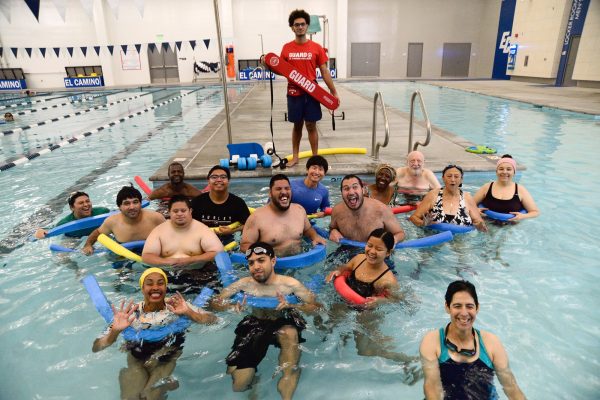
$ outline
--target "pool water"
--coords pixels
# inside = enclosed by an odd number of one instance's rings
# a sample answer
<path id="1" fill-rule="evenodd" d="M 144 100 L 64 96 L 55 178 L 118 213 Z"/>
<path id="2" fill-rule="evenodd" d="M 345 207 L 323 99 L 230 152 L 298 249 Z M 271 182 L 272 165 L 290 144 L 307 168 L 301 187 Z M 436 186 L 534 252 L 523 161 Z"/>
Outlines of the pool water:
<path id="1" fill-rule="evenodd" d="M 433 123 L 477 143 L 484 143 L 510 153 L 529 168 L 517 177 L 531 192 L 543 215 L 506 228 L 491 227 L 490 234 L 469 233 L 436 248 L 395 251 L 394 258 L 398 280 L 409 296 L 409 304 L 385 306 L 381 332 L 391 338 L 394 350 L 416 356 L 421 338 L 429 330 L 443 326 L 448 320 L 443 307 L 443 296 L 448 283 L 462 277 L 476 284 L 481 305 L 476 327 L 497 333 L 507 350 L 518 383 L 529 399 L 596 399 L 600 391 L 600 317 L 594 308 L 599 304 L 597 291 L 600 225 L 597 152 L 600 125 L 591 117 L 423 85 L 388 83 L 351 83 L 352 88 L 371 96 L 375 90 L 382 90 L 387 104 L 406 111 L 410 91 L 417 87 L 422 91 Z M 179 147 L 223 108 L 220 89 L 206 88 L 170 104 L 0 174 L 0 182 L 10 190 L 0 197 L 2 266 L 0 273 L 0 351 L 5 362 L 0 374 L 3 385 L 2 398 L 79 399 L 119 398 L 118 375 L 126 360 L 117 345 L 93 355 L 90 345 L 105 327 L 78 279 L 93 272 L 109 299 L 140 298 L 137 282 L 142 267 L 136 266 L 132 272 L 113 270 L 107 257 L 50 254 L 49 242 L 63 243 L 61 238 L 34 242 L 25 241 L 25 232 L 31 232 L 44 220 L 50 223 L 66 212 L 65 197 L 74 188 L 87 190 L 96 205 L 114 207 L 114 194 L 135 175 L 149 176 Z M 359 327 L 352 311 L 330 332 L 318 329 L 309 316 L 301 362 L 303 370 L 295 399 L 379 399 L 422 398 L 422 380 L 411 386 L 402 383 L 405 371 L 393 361 L 357 355 L 352 332 Z M 223 322 L 215 327 L 193 326 L 174 374 L 181 386 L 169 398 L 247 399 L 248 393 L 232 393 L 224 362 L 234 338 L 233 331 L 241 315 L 222 313 Z M 277 349 L 271 348 L 260 366 L 255 398 L 266 399 L 278 398 L 276 383 Z M 144 106 L 141 101 L 106 110 L 105 118 L 92 121 L 86 117 L 65 121 L 64 130 L 81 132 Z M 249 206 L 260 206 L 268 195 L 266 180 L 232 181 L 231 190 L 247 199 Z M 56 140 L 51 130 L 32 129 L 28 136 L 11 136 L 14 154 L 36 146 L 36 140 Z M 467 173 L 464 189 L 472 192 L 495 176 L 488 173 Z M 339 177 L 325 177 L 333 202 L 339 201 Z M 330 285 L 322 289 L 318 300 L 328 305 L 339 301 Z M 296 277 L 303 281 L 327 267 L 322 264 L 297 272 Z M 427 234 L 398 216 L 410 239 Z M 176 88 L 161 93 L 175 96 L 190 89 Z M 142 101 L 161 101 L 148 94 Z M 318 223 L 327 227 L 328 218 Z"/>

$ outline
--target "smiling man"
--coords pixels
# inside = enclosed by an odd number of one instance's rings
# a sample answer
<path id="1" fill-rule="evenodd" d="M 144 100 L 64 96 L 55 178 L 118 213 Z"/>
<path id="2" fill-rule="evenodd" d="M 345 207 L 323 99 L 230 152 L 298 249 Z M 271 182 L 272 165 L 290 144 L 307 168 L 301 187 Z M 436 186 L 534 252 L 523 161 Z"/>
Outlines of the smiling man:
<path id="1" fill-rule="evenodd" d="M 250 214 L 249 210 L 244 200 L 234 194 L 229 192 L 230 169 L 216 165 L 210 169 L 207 175 L 209 192 L 203 193 L 192 200 L 192 215 L 194 219 L 199 221 L 210 227 L 219 227 L 216 233 L 224 244 L 226 244 L 234 240 L 233 234 L 238 231 L 241 231 Z M 233 229 L 227 226 L 238 221 L 242 225 Z"/>
<path id="2" fill-rule="evenodd" d="M 183 195 L 190 199 L 194 198 L 203 192 L 192 185 L 184 182 L 185 173 L 184 172 L 184 168 L 182 164 L 178 162 L 172 162 L 168 168 L 168 177 L 170 182 L 163 185 L 155 190 L 148 196 L 149 200 L 154 200 L 159 199 L 170 198 L 176 195 Z"/>
<path id="3" fill-rule="evenodd" d="M 270 203 L 257 209 L 247 220 L 242 234 L 240 249 L 243 253 L 253 243 L 260 241 L 266 242 L 273 246 L 278 257 L 297 254 L 301 251 L 301 241 L 303 236 L 307 237 L 315 244 L 326 244 L 325 240 L 319 236 L 311 225 L 302 206 L 291 203 L 291 187 L 288 177 L 283 174 L 277 174 L 271 178 L 269 188 Z"/>
<path id="4" fill-rule="evenodd" d="M 94 252 L 93 246 L 100 234 L 108 235 L 112 234 L 118 242 L 123 243 L 132 241 L 145 240 L 155 227 L 166 221 L 165 218 L 159 213 L 155 211 L 143 209 L 141 204 L 142 196 L 140 192 L 132 186 L 123 186 L 117 195 L 116 202 L 120 212 L 107 218 L 100 227 L 94 230 L 88 238 L 82 250 L 83 254 L 90 255 Z"/>
<path id="5" fill-rule="evenodd" d="M 309 158 L 306 163 L 307 176 L 303 179 L 295 179 L 290 182 L 292 190 L 292 202 L 299 204 L 304 208 L 307 214 L 311 214 L 315 213 L 318 217 L 323 217 L 325 208 L 330 207 L 329 194 L 328 189 L 320 183 L 325 176 L 328 170 L 328 163 L 326 159 L 320 155 L 316 155 Z"/>
<path id="6" fill-rule="evenodd" d="M 330 240 L 337 242 L 343 238 L 364 242 L 368 241 L 369 233 L 378 228 L 383 228 L 394 235 L 395 242 L 397 243 L 403 240 L 405 235 L 399 223 L 389 207 L 379 201 L 364 196 L 362 179 L 355 175 L 346 175 L 342 180 L 340 189 L 341 191 L 343 202 L 337 204 L 332 210 L 330 228 Z"/>

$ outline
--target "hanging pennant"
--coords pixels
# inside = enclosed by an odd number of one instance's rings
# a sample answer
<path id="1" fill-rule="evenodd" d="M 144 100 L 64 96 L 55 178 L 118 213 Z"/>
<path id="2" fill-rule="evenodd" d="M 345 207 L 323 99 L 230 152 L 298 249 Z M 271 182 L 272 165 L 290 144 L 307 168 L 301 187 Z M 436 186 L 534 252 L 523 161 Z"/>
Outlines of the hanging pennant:
<path id="1" fill-rule="evenodd" d="M 190 40 L 189 42 L 192 49 L 193 50 L 195 49 L 196 45 L 196 40 Z"/>
<path id="2" fill-rule="evenodd" d="M 27 5 L 35 17 L 38 21 L 39 23 L 39 16 L 40 0 L 24 0 Z"/>
<path id="3" fill-rule="evenodd" d="M 46 48 L 39 48 L 40 53 L 41 53 L 43 58 L 45 58 L 46 50 Z M 1 57 L 1 52 L 0 55 Z"/>
<path id="4" fill-rule="evenodd" d="M 66 10 L 66 4 L 67 0 L 51 0 L 54 5 L 57 11 L 61 17 L 63 21 L 64 22 L 65 22 Z"/>
<path id="5" fill-rule="evenodd" d="M 203 40 L 207 50 L 209 47 L 210 39 L 205 39 Z"/>
<path id="6" fill-rule="evenodd" d="M 98 57 L 100 53 L 100 49 L 101 47 L 99 46 L 93 46 L 95 53 L 96 51 L 96 53 Z"/>
<path id="7" fill-rule="evenodd" d="M 17 58 L 18 50 L 18 48 L 15 48 L 11 47 L 11 50 L 15 58 Z"/>
<path id="8" fill-rule="evenodd" d="M 136 7 L 142 18 L 144 17 L 144 6 L 145 0 L 133 0 L 133 2 Z"/>
<path id="9" fill-rule="evenodd" d="M 134 45 L 138 54 L 140 54 L 141 48 L 142 45 L 140 44 L 136 44 Z"/>
<path id="10" fill-rule="evenodd" d="M 85 13 L 88 17 L 88 19 L 92 19 L 93 15 L 93 1 L 95 0 L 79 0 Z"/>
<path id="11" fill-rule="evenodd" d="M 54 51 L 57 58 L 59 57 L 60 51 L 60 47 L 54 47 L 53 50 Z"/>
<path id="12" fill-rule="evenodd" d="M 113 45 L 108 45 L 107 48 L 109 51 L 112 57 L 113 53 L 114 47 Z"/>
<path id="13" fill-rule="evenodd" d="M 87 49 L 87 47 L 83 46 L 85 47 L 80 47 L 81 52 L 83 53 L 84 57 L 86 57 Z"/>
<path id="14" fill-rule="evenodd" d="M 3 55 L 3 49 L 4 48 L 0 47 L 0 59 Z"/>
<path id="15" fill-rule="evenodd" d="M 11 15 L 10 10 L 11 10 L 9 1 L 0 1 L 0 14 L 1 14 L 5 17 L 9 24 L 10 22 L 11 24 Z"/>
<path id="16" fill-rule="evenodd" d="M 121 45 L 121 47 L 123 54 L 127 54 L 127 51 L 128 45 Z"/>
<path id="17" fill-rule="evenodd" d="M 167 42 L 163 42 L 162 45 L 163 50 L 165 51 L 169 51 L 170 47 L 169 43 Z"/>
<path id="18" fill-rule="evenodd" d="M 72 58 L 73 54 L 74 47 L 67 47 L 67 50 L 70 56 L 71 56 Z"/>
<path id="19" fill-rule="evenodd" d="M 182 41 L 176 41 L 175 44 L 177 48 L 178 51 L 182 51 L 181 50 Z"/>
<path id="20" fill-rule="evenodd" d="M 154 52 L 156 49 L 156 44 L 154 43 L 148 43 L 148 47 L 151 52 Z"/>
<path id="21" fill-rule="evenodd" d="M 32 50 L 32 48 L 25 48 L 26 51 L 29 57 L 31 58 Z"/>

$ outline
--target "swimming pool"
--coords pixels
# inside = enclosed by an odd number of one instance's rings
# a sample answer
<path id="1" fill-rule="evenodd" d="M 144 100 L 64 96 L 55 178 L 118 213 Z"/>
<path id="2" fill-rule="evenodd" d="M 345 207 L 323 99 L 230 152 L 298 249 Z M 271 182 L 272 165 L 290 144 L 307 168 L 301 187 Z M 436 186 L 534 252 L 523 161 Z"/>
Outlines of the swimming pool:
<path id="1" fill-rule="evenodd" d="M 468 234 L 438 248 L 395 252 L 397 277 L 413 297 L 412 307 L 388 306 L 382 331 L 393 338 L 396 350 L 415 355 L 424 332 L 446 323 L 442 297 L 448 283 L 461 276 L 477 284 L 481 306 L 477 327 L 497 333 L 507 349 L 515 376 L 528 398 L 594 399 L 600 391 L 598 338 L 600 319 L 594 307 L 599 303 L 594 284 L 599 279 L 598 261 L 600 253 L 594 239 L 600 235 L 599 198 L 597 163 L 599 124 L 590 117 L 418 84 L 424 95 L 433 123 L 477 143 L 483 142 L 508 152 L 529 168 L 518 180 L 530 190 L 542 212 L 542 217 L 484 235 Z M 31 232 L 45 214 L 33 212 L 52 208 L 52 216 L 66 212 L 65 197 L 74 187 L 88 191 L 95 204 L 113 207 L 116 190 L 136 175 L 149 176 L 177 148 L 223 108 L 220 89 L 208 88 L 175 102 L 8 171 L 0 172 L 0 182 L 10 190 L 0 198 L 2 258 L 0 293 L 0 349 L 5 361 L 0 377 L 6 398 L 118 398 L 118 372 L 125 364 L 125 357 L 115 346 L 97 354 L 91 353 L 91 342 L 105 327 L 78 280 L 85 274 L 94 272 L 110 300 L 137 295 L 138 268 L 133 274 L 112 270 L 107 260 L 99 256 L 59 257 L 48 252 L 49 241 L 23 242 L 13 231 Z M 355 327 L 352 313 L 347 322 L 328 334 L 315 329 L 309 316 L 301 362 L 303 370 L 295 399 L 389 399 L 422 397 L 422 380 L 412 387 L 401 384 L 402 370 L 391 361 L 358 356 L 351 336 L 345 345 L 344 338 Z M 200 398 L 243 399 L 249 395 L 232 393 L 223 361 L 233 341 L 233 329 L 241 317 L 223 313 L 227 326 L 193 327 L 175 372 L 181 386 L 170 398 Z M 275 370 L 278 352 L 271 348 L 259 369 L 258 398 L 277 398 Z M 416 84 L 350 84 L 371 96 L 374 90 L 382 90 L 387 104 L 404 110 L 407 106 L 394 100 L 409 98 L 401 93 Z M 232 192 L 249 194 L 249 205 L 259 206 L 267 195 L 264 180 L 232 181 Z M 493 176 L 488 174 L 467 173 L 464 188 L 472 192 Z M 35 142 L 32 129 L 27 137 L 14 136 L 18 152 Z M 337 176 L 325 178 L 335 201 L 339 200 Z M 321 301 L 328 304 L 336 300 L 331 286 L 321 292 Z M 120 108 L 104 121 L 137 109 L 137 103 Z M 423 234 L 402 219 L 408 238 Z M 92 121 L 84 120 L 64 130 L 85 130 Z M 317 270 L 318 266 L 299 273 L 301 281 Z M 167 89 L 172 96 L 191 89 Z M 38 133 L 53 139 L 51 130 Z"/>

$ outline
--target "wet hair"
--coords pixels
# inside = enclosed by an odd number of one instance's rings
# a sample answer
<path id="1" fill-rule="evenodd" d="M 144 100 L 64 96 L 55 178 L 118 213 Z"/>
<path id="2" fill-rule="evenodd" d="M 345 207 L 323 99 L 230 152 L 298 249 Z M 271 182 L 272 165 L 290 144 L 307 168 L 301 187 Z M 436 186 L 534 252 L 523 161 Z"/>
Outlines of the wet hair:
<path id="1" fill-rule="evenodd" d="M 275 252 L 272 246 L 269 244 L 265 242 L 258 241 L 250 245 L 246 251 L 246 259 L 248 259 L 253 253 L 256 254 L 254 251 L 255 248 L 262 247 L 265 251 L 266 249 L 266 253 L 262 252 L 262 250 L 260 254 L 265 254 L 270 258 L 276 257 L 275 256 Z"/>
<path id="2" fill-rule="evenodd" d="M 13 114 L 10 112 L 6 112 L 4 115 L 5 118 L 8 118 L 13 117 Z"/>
<path id="3" fill-rule="evenodd" d="M 132 184 L 128 185 L 130 186 L 123 186 L 117 194 L 116 201 L 116 203 L 118 207 L 122 204 L 124 200 L 129 199 L 138 199 L 141 203 L 142 199 L 142 196 L 140 192 L 140 191 L 135 188 L 134 188 Z"/>
<path id="4" fill-rule="evenodd" d="M 369 238 L 373 237 L 381 239 L 384 243 L 388 251 L 389 251 L 393 250 L 395 242 L 395 240 L 393 234 L 383 228 L 378 228 L 374 230 L 369 234 Z"/>
<path id="5" fill-rule="evenodd" d="M 181 166 L 183 170 L 184 169 L 183 165 L 181 163 L 177 162 L 171 162 L 173 163 L 169 164 L 168 169 L 168 174 L 169 176 L 171 172 L 171 168 L 176 165 Z"/>
<path id="6" fill-rule="evenodd" d="M 342 178 L 340 185 L 340 191 L 342 191 L 344 181 L 349 180 L 355 178 L 357 179 L 361 187 L 361 189 L 364 185 L 362 181 L 357 175 L 353 174 L 348 174 Z"/>
<path id="7" fill-rule="evenodd" d="M 442 172 L 442 176 L 444 175 L 446 171 L 450 169 L 455 168 L 460 172 L 462 178 L 464 175 L 463 169 L 460 166 L 452 164 L 450 164 L 445 167 Z"/>
<path id="8" fill-rule="evenodd" d="M 68 205 L 71 207 L 73 207 L 75 202 L 78 197 L 85 196 L 89 198 L 89 196 L 87 193 L 80 191 L 75 191 L 70 194 L 67 199 Z"/>
<path id="9" fill-rule="evenodd" d="M 227 177 L 228 181 L 229 180 L 231 176 L 229 168 L 220 166 L 221 165 L 214 165 L 209 171 L 207 175 L 207 179 L 209 179 L 210 175 L 216 170 L 222 170 L 226 173 Z"/>
<path id="10" fill-rule="evenodd" d="M 275 182 L 281 180 L 285 180 L 289 183 L 290 182 L 288 177 L 284 174 L 277 174 L 273 176 L 272 176 L 271 180 L 270 178 L 269 189 L 270 189 L 274 186 Z"/>
<path id="11" fill-rule="evenodd" d="M 296 19 L 303 18 L 308 26 L 309 24 L 310 26 L 310 16 L 305 10 L 301 9 L 296 9 L 290 13 L 288 20 L 289 26 L 292 27 Z"/>
<path id="12" fill-rule="evenodd" d="M 171 197 L 168 203 L 168 208 L 169 212 L 171 210 L 174 203 L 179 202 L 184 202 L 190 210 L 192 206 L 190 199 L 186 196 L 182 195 L 173 195 L 175 196 Z"/>
<path id="13" fill-rule="evenodd" d="M 470 294 L 474 301 L 477 308 L 479 305 L 478 299 L 475 287 L 472 283 L 464 280 L 458 280 L 449 284 L 445 296 L 445 300 L 446 306 L 450 307 L 453 297 L 455 293 L 464 291 Z"/>
<path id="14" fill-rule="evenodd" d="M 323 167 L 325 173 L 327 173 L 328 169 L 328 164 L 327 160 L 323 157 L 319 155 L 314 155 L 309 158 L 306 163 L 306 168 L 307 170 L 312 166 L 314 165 Z"/>
<path id="15" fill-rule="evenodd" d="M 505 154 L 500 157 L 501 158 L 508 158 L 513 159 L 513 157 L 509 154 Z"/>

